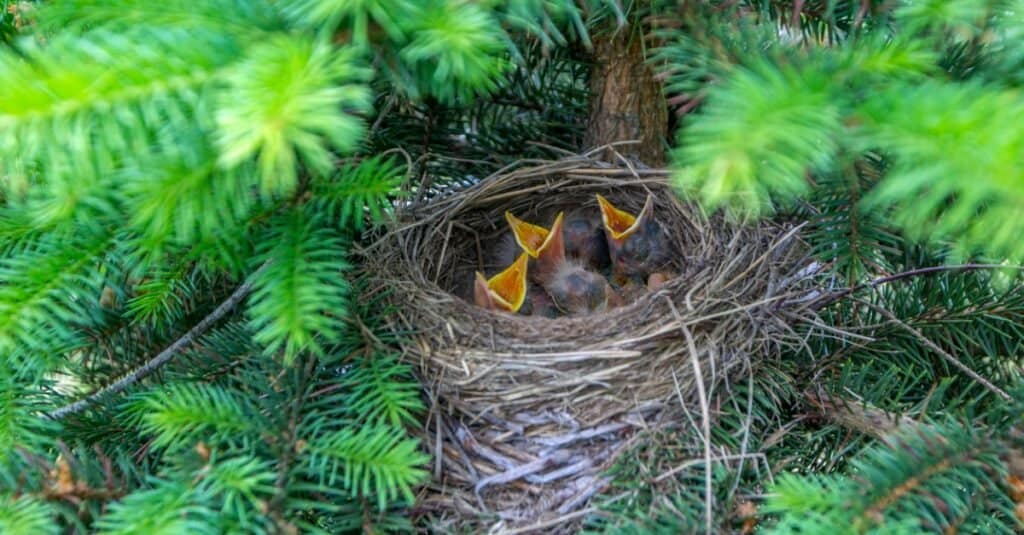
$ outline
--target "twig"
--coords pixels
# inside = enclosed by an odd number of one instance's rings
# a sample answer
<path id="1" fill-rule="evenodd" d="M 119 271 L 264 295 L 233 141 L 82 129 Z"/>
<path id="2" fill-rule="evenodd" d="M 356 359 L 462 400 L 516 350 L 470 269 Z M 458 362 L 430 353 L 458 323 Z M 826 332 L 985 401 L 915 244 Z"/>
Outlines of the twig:
<path id="1" fill-rule="evenodd" d="M 481 490 L 488 485 L 506 483 L 526 478 L 553 467 L 562 465 L 570 460 L 570 452 L 559 450 L 547 456 L 538 458 L 532 461 L 482 479 L 475 484 L 474 492 L 479 495 Z"/>
<path id="2" fill-rule="evenodd" d="M 822 300 L 815 304 L 815 308 L 820 308 L 856 292 L 868 288 L 875 288 L 883 284 L 913 277 L 946 272 L 969 271 L 988 269 L 1022 269 L 1024 266 L 992 264 L 960 264 L 962 265 L 934 266 L 915 269 L 878 278 L 847 288 L 833 292 L 824 296 Z"/>
<path id="3" fill-rule="evenodd" d="M 790 22 L 790 26 L 794 28 L 798 28 L 800 23 L 800 19 L 803 7 L 805 0 L 795 0 L 793 4 L 791 18 Z"/>
<path id="4" fill-rule="evenodd" d="M 549 447 L 559 447 L 581 440 L 586 440 L 601 436 L 610 433 L 616 432 L 624 428 L 629 427 L 628 423 L 614 423 L 606 424 L 593 428 L 582 431 L 554 437 L 540 437 L 536 439 L 536 443 Z"/>
<path id="5" fill-rule="evenodd" d="M 901 430 L 918 428 L 924 426 L 910 418 L 891 413 L 864 402 L 849 400 L 826 392 L 824 388 L 817 384 L 817 389 L 805 392 L 804 396 L 813 408 L 822 416 L 846 429 L 855 431 L 868 436 L 888 442 L 891 436 Z"/>
<path id="6" fill-rule="evenodd" d="M 562 504 L 556 511 L 560 514 L 566 514 L 584 503 L 607 486 L 613 480 L 609 477 L 595 479 L 587 484 L 580 492 Z"/>
<path id="7" fill-rule="evenodd" d="M 538 483 L 545 484 L 570 476 L 574 476 L 591 469 L 594 464 L 592 460 L 588 458 L 584 458 L 575 463 L 547 473 L 537 477 Z"/>
<path id="8" fill-rule="evenodd" d="M 888 309 L 863 300 L 857 299 L 857 301 L 869 307 L 883 315 L 897 326 L 911 334 L 927 347 L 938 354 L 948 362 L 992 392 L 998 395 L 1007 401 L 1013 400 L 1011 396 L 1003 390 L 989 381 L 967 366 L 954 356 L 943 349 L 921 333 L 895 316 Z"/>
<path id="9" fill-rule="evenodd" d="M 211 326 L 230 311 L 250 293 L 253 279 L 265 270 L 269 264 L 269 260 L 262 265 L 220 305 L 216 309 L 194 326 L 184 335 L 143 365 L 123 378 L 88 396 L 70 404 L 44 414 L 46 418 L 57 420 L 83 411 L 105 397 L 121 392 L 134 383 L 146 377 L 171 360 L 179 351 L 193 342 Z"/>
<path id="10" fill-rule="evenodd" d="M 741 441 L 740 454 L 745 456 L 749 443 L 750 433 L 750 429 L 753 423 L 754 385 L 754 375 L 752 363 L 747 357 L 746 364 L 748 375 L 748 391 L 746 416 L 743 428 L 743 437 Z M 743 471 L 745 458 L 741 457 L 737 470 L 737 474 L 730 491 L 730 496 L 734 495 L 739 486 Z"/>
<path id="11" fill-rule="evenodd" d="M 562 525 L 577 518 L 585 516 L 594 512 L 597 508 L 588 508 L 583 510 L 577 511 L 563 515 L 559 517 L 544 520 L 538 523 L 508 530 L 501 531 L 506 535 L 517 535 L 521 534 L 543 532 L 543 530 L 556 526 Z"/>
<path id="12" fill-rule="evenodd" d="M 706 472 L 710 472 L 711 466 L 710 462 L 723 462 L 733 460 L 737 460 L 742 461 L 746 459 L 755 459 L 763 462 L 766 468 L 770 468 L 766 455 L 762 453 L 741 453 L 737 454 L 722 455 L 708 458 L 691 459 L 686 461 L 659 475 L 652 480 L 653 483 L 658 483 L 679 473 L 691 467 L 703 465 Z M 769 478 L 771 478 L 771 471 L 768 469 Z"/>
<path id="13" fill-rule="evenodd" d="M 690 354 L 691 363 L 694 370 L 694 382 L 697 388 L 698 399 L 701 407 L 704 442 L 705 484 L 705 516 L 706 532 L 713 533 L 713 516 L 712 503 L 713 493 L 712 482 L 710 412 L 708 397 L 703 383 L 704 379 L 702 373 L 695 341 L 690 330 L 685 324 L 671 299 L 665 298 L 678 322 L 679 326 L 685 337 Z"/>

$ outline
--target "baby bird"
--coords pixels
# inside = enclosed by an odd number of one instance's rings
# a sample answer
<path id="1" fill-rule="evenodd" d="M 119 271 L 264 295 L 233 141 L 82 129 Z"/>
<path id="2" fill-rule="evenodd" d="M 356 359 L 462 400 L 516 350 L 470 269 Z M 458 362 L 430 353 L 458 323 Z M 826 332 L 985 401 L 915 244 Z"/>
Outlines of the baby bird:
<path id="1" fill-rule="evenodd" d="M 602 214 L 602 219 L 612 264 L 612 270 L 616 283 L 622 287 L 632 280 L 638 279 L 649 288 L 662 285 L 667 277 L 663 270 L 669 261 L 668 251 L 664 229 L 653 218 L 654 198 L 649 193 L 641 213 L 636 216 L 617 208 L 601 195 L 597 195 Z M 657 273 L 654 279 L 649 278 Z"/>
<path id="2" fill-rule="evenodd" d="M 544 288 L 559 311 L 569 314 L 575 314 L 598 311 L 617 305 L 620 301 L 606 280 L 596 273 L 589 271 L 577 261 L 567 260 L 565 247 L 563 214 L 559 213 L 550 230 L 527 223 L 507 212 L 506 216 L 520 246 L 529 254 L 536 258 L 536 269 L 531 271 L 537 283 Z"/>
<path id="3" fill-rule="evenodd" d="M 476 279 L 474 287 L 474 301 L 476 305 L 486 309 L 516 312 L 520 310 L 527 296 L 527 273 L 528 255 L 524 252 L 513 264 L 501 272 L 488 279 L 480 272 L 476 272 Z"/>
<path id="4" fill-rule="evenodd" d="M 560 264 L 545 285 L 555 306 L 559 311 L 571 315 L 585 313 L 599 312 L 622 305 L 621 300 L 606 279 L 600 275 L 584 268 L 583 266 L 570 261 Z"/>
<path id="5" fill-rule="evenodd" d="M 510 212 L 506 211 L 505 216 L 518 246 L 533 259 L 530 272 L 531 280 L 543 285 L 544 281 L 549 279 L 556 267 L 565 261 L 565 250 L 562 231 L 563 223 L 563 213 L 559 211 L 550 230 L 543 227 L 526 222 L 516 217 Z"/>
<path id="6" fill-rule="evenodd" d="M 550 296 L 541 286 L 534 284 L 530 284 L 527 293 L 527 297 L 519 312 L 523 315 L 544 317 L 551 319 L 558 317 L 560 312 Z"/>
<path id="7" fill-rule="evenodd" d="M 588 268 L 600 271 L 608 267 L 610 263 L 608 245 L 605 237 L 600 215 L 580 210 L 573 210 L 566 215 L 563 231 L 566 257 L 578 260 Z"/>

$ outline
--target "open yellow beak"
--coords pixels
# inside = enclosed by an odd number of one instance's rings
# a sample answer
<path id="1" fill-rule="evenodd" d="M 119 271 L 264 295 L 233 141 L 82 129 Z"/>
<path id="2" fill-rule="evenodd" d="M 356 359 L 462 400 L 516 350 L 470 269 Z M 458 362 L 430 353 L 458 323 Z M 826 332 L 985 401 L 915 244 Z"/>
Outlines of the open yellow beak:
<path id="1" fill-rule="evenodd" d="M 637 231 L 653 211 L 653 196 L 649 194 L 644 207 L 638 217 L 617 208 L 599 193 L 596 196 L 600 206 L 603 223 L 611 238 L 617 242 L 621 242 Z"/>
<path id="2" fill-rule="evenodd" d="M 537 258 L 546 251 L 552 248 L 553 242 L 561 239 L 561 224 L 564 214 L 560 211 L 551 227 L 558 232 L 553 232 L 543 227 L 526 222 L 516 217 L 510 212 L 506 211 L 505 216 L 519 246 L 533 258 Z"/>
<path id="3" fill-rule="evenodd" d="M 520 309 L 525 300 L 527 292 L 527 264 L 530 256 L 524 251 L 514 263 L 503 271 L 487 280 L 482 273 L 477 272 L 474 290 L 474 297 L 477 305 L 485 308 L 516 312 Z"/>

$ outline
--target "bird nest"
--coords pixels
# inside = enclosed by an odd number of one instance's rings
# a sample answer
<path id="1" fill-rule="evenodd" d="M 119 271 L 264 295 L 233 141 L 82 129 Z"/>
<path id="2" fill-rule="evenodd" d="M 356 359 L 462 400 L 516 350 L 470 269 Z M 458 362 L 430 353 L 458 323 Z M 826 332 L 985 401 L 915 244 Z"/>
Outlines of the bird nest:
<path id="1" fill-rule="evenodd" d="M 385 288 L 396 311 L 388 317 L 391 329 L 401 334 L 402 352 L 415 364 L 431 407 L 423 440 L 434 456 L 433 481 L 425 490 L 416 509 L 429 512 L 435 527 L 447 531 L 457 525 L 523 531 L 550 531 L 586 514 L 589 500 L 609 482 L 602 474 L 628 446 L 634 432 L 679 420 L 688 409 L 711 419 L 706 392 L 715 384 L 778 354 L 783 345 L 798 343 L 789 326 L 801 319 L 808 289 L 799 273 L 805 252 L 794 228 L 774 223 L 742 224 L 708 216 L 670 191 L 665 170 L 615 166 L 581 156 L 500 172 L 474 185 L 400 208 L 395 225 L 366 250 L 367 272 L 377 288 Z M 481 309 L 471 302 L 474 271 L 487 271 L 487 253 L 508 231 L 504 216 L 506 209 L 530 221 L 549 221 L 556 210 L 594 205 L 598 192 L 625 209 L 638 213 L 649 193 L 654 193 L 656 218 L 667 230 L 675 278 L 624 306 L 588 316 L 547 319 Z"/>

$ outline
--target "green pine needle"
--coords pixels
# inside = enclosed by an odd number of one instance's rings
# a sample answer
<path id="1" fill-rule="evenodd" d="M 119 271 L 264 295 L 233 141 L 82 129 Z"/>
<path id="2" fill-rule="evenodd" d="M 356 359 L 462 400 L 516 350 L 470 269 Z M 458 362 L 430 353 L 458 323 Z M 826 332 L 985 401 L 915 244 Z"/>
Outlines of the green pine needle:
<path id="1" fill-rule="evenodd" d="M 424 3 L 421 15 L 410 31 L 412 41 L 401 50 L 401 56 L 411 67 L 421 91 L 448 102 L 490 92 L 497 87 L 497 78 L 506 69 L 507 61 L 504 57 L 506 37 L 493 17 L 487 10 L 473 3 L 436 0 Z"/>
<path id="2" fill-rule="evenodd" d="M 194 490 L 183 483 L 152 478 L 150 482 L 151 488 L 137 491 L 112 504 L 109 511 L 97 521 L 98 533 L 105 535 L 136 535 L 142 533 L 150 535 L 179 535 L 185 533 L 201 535 L 219 533 L 215 525 L 207 519 L 213 514 L 209 509 L 199 504 L 203 497 L 196 494 Z"/>
<path id="3" fill-rule="evenodd" d="M 348 427 L 340 431 L 324 434 L 311 440 L 307 450 L 303 453 L 308 470 L 313 474 L 319 474 L 321 483 L 332 486 L 338 484 L 351 493 L 368 497 L 375 497 L 381 511 L 400 496 L 408 503 L 415 502 L 411 487 L 424 481 L 428 473 L 421 468 L 430 458 L 418 451 L 418 440 L 409 438 L 400 430 L 387 425 Z"/>
<path id="4" fill-rule="evenodd" d="M 340 228 L 362 230 L 367 220 L 379 224 L 391 210 L 391 199 L 405 178 L 402 170 L 393 159 L 375 157 L 361 162 L 357 165 L 346 165 L 331 180 L 319 180 L 314 184 L 315 202 L 319 211 Z"/>
<path id="5" fill-rule="evenodd" d="M 181 383 L 170 385 L 160 389 L 135 395 L 126 405 L 126 415 L 144 433 L 153 435 L 153 446 L 171 448 L 193 446 L 197 440 L 212 437 L 231 440 L 259 428 L 261 419 L 248 400 L 237 392 L 219 386 Z"/>
<path id="6" fill-rule="evenodd" d="M 297 185 L 297 167 L 300 161 L 318 173 L 326 173 L 334 166 L 330 149 L 348 151 L 356 147 L 363 133 L 363 122 L 351 113 L 368 111 L 371 97 L 367 87 L 360 84 L 370 73 L 358 63 L 354 50 L 337 50 L 322 42 L 282 35 L 252 47 L 244 59 L 227 74 L 225 81 L 227 85 L 218 102 L 216 114 L 217 131 L 216 142 L 220 151 L 219 164 L 227 170 L 253 156 L 257 157 L 261 179 L 261 191 L 265 196 L 291 193 Z"/>
<path id="7" fill-rule="evenodd" d="M 319 218 L 309 216 L 299 209 L 278 217 L 272 225 L 269 234 L 259 244 L 260 261 L 270 261 L 268 268 L 252 282 L 254 287 L 248 309 L 256 341 L 264 346 L 269 354 L 282 351 L 286 362 L 290 362 L 301 352 L 308 351 L 320 355 L 324 354 L 324 344 L 337 340 L 343 327 L 342 317 L 346 314 L 349 285 L 343 276 L 349 267 L 346 261 L 347 247 L 337 232 L 325 226 Z"/>
<path id="8" fill-rule="evenodd" d="M 12 495 L 2 494 L 0 498 L 0 533 L 7 535 L 43 535 L 60 533 L 60 527 L 50 520 L 53 514 L 51 506 L 45 502 L 24 495 L 16 498 Z"/>

